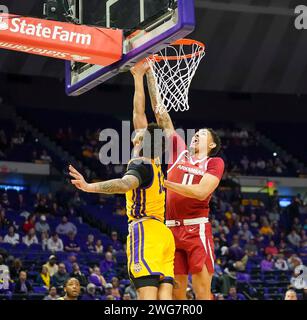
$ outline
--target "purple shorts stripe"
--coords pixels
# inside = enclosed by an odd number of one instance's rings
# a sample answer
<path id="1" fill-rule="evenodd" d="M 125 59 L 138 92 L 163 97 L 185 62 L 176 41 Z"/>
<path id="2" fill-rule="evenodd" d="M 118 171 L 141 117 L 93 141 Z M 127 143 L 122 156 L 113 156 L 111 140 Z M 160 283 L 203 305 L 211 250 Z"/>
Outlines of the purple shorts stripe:
<path id="1" fill-rule="evenodd" d="M 133 227 L 134 233 L 134 262 L 135 264 L 139 263 L 139 249 L 138 251 L 139 245 L 139 231 L 138 224 L 140 223 L 136 223 Z"/>
<path id="2" fill-rule="evenodd" d="M 128 272 L 129 271 L 131 270 L 132 262 L 134 258 L 133 246 L 134 238 L 134 232 L 132 229 L 130 232 L 130 257 L 129 268 Z"/>
<path id="3" fill-rule="evenodd" d="M 145 214 L 146 210 L 146 190 L 144 189 L 142 190 L 143 200 L 141 215 L 144 216 L 146 216 L 146 212 Z"/>
<path id="4" fill-rule="evenodd" d="M 140 212 L 141 204 L 141 189 L 139 188 L 135 191 L 138 193 L 136 193 L 135 210 L 135 217 L 140 218 L 141 216 Z"/>
<path id="5" fill-rule="evenodd" d="M 142 241 L 141 246 L 141 259 L 144 265 L 150 274 L 152 274 L 152 272 L 147 263 L 145 260 L 144 255 L 144 229 L 143 222 L 140 222 L 141 234 Z"/>

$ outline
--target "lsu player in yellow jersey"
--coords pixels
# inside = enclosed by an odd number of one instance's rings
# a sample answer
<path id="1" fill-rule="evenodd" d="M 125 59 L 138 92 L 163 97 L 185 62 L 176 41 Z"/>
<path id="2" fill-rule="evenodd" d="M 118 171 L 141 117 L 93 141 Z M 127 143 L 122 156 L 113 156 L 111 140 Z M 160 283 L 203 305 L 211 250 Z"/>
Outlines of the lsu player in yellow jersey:
<path id="1" fill-rule="evenodd" d="M 127 240 L 128 272 L 131 280 L 136 287 L 139 300 L 171 300 L 173 288 L 175 244 L 172 232 L 164 225 L 165 205 L 165 197 L 164 178 L 161 168 L 159 157 L 164 150 L 163 139 L 156 139 L 154 133 L 157 129 L 161 130 L 157 124 L 148 124 L 145 112 L 145 95 L 143 83 L 143 78 L 149 66 L 140 64 L 131 70 L 134 77 L 135 88 L 133 122 L 137 134 L 133 140 L 135 156 L 128 165 L 124 178 L 89 184 L 77 170 L 70 165 L 69 170 L 73 180 L 71 181 L 77 188 L 86 192 L 113 194 L 126 194 L 126 202 L 129 225 L 129 233 Z"/>

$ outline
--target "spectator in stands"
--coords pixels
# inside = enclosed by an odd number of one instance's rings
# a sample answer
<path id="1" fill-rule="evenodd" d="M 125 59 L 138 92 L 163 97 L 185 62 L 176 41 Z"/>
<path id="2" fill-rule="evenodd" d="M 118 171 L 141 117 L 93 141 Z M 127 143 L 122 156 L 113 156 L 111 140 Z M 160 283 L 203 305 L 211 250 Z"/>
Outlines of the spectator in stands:
<path id="1" fill-rule="evenodd" d="M 105 294 L 102 298 L 102 300 L 120 300 L 120 298 L 117 298 L 119 297 L 113 295 L 113 287 L 112 283 L 107 283 L 105 286 Z"/>
<path id="2" fill-rule="evenodd" d="M 51 255 L 48 260 L 48 262 L 44 265 L 47 269 L 50 276 L 51 277 L 53 277 L 54 274 L 57 273 L 58 269 L 58 265 L 56 263 L 56 257 L 55 255 Z"/>
<path id="3" fill-rule="evenodd" d="M 116 277 L 112 277 L 111 282 L 113 287 L 112 288 L 112 295 L 116 298 L 120 299 L 121 298 L 121 294 L 119 288 L 119 279 Z"/>
<path id="4" fill-rule="evenodd" d="M 273 256 L 271 254 L 267 254 L 265 259 L 262 260 L 260 265 L 261 269 L 261 271 L 272 271 L 274 267 L 274 265 Z"/>
<path id="5" fill-rule="evenodd" d="M 89 234 L 87 238 L 87 240 L 85 246 L 86 250 L 91 253 L 94 253 L 95 251 L 95 242 L 94 235 L 90 234 Z"/>
<path id="6" fill-rule="evenodd" d="M 124 293 L 123 295 L 123 299 L 124 301 L 128 301 L 132 300 L 131 295 L 128 293 Z"/>
<path id="7" fill-rule="evenodd" d="M 298 254 L 293 254 L 288 258 L 287 262 L 290 270 L 295 270 L 295 268 L 303 264 L 301 259 L 296 255 Z"/>
<path id="8" fill-rule="evenodd" d="M 287 262 L 284 258 L 284 255 L 282 254 L 278 254 L 277 257 L 275 264 L 275 268 L 278 270 L 283 271 L 287 271 L 289 269 L 288 266 Z"/>
<path id="9" fill-rule="evenodd" d="M 295 229 L 293 229 L 289 235 L 288 234 L 287 239 L 291 245 L 295 247 L 299 247 L 300 246 L 301 238 L 297 233 Z"/>
<path id="10" fill-rule="evenodd" d="M 69 202 L 69 206 L 73 207 L 74 208 L 79 208 L 81 206 L 86 204 L 84 200 L 80 197 L 80 193 L 79 192 L 75 192 L 73 197 Z"/>
<path id="11" fill-rule="evenodd" d="M 50 208 L 47 202 L 46 196 L 41 196 L 39 195 L 37 202 L 34 206 L 35 208 L 35 213 L 39 214 L 43 214 L 43 215 L 51 213 L 50 212 Z"/>
<path id="12" fill-rule="evenodd" d="M 70 273 L 73 271 L 73 264 L 77 262 L 77 255 L 74 253 L 70 253 L 67 258 L 64 262 L 67 272 Z"/>
<path id="13" fill-rule="evenodd" d="M 82 273 L 78 264 L 78 263 L 74 262 L 72 266 L 72 271 L 70 275 L 70 276 L 79 280 L 80 284 L 81 287 L 84 288 L 87 286 L 88 282 L 86 276 Z"/>
<path id="14" fill-rule="evenodd" d="M 75 238 L 75 232 L 74 234 L 71 230 L 68 234 L 68 238 L 69 239 L 65 240 L 65 251 L 70 252 L 72 252 L 77 253 L 81 251 L 80 246 L 78 242 Z"/>
<path id="15" fill-rule="evenodd" d="M 290 289 L 291 290 L 287 290 L 287 292 L 286 292 L 284 300 L 298 300 L 296 292 L 294 290 Z"/>
<path id="16" fill-rule="evenodd" d="M 6 192 L 2 194 L 1 201 L 0 205 L 5 209 L 11 209 L 11 205 L 9 201 L 7 193 Z"/>
<path id="17" fill-rule="evenodd" d="M 12 245 L 15 245 L 19 243 L 20 239 L 20 237 L 18 233 L 15 233 L 15 230 L 14 226 L 10 226 L 8 230 L 8 234 L 6 235 L 5 236 L 3 241 L 4 243 L 8 243 Z"/>
<path id="18" fill-rule="evenodd" d="M 27 280 L 27 272 L 25 271 L 21 271 L 19 275 L 19 279 L 16 281 L 14 289 L 14 293 L 21 294 L 28 294 L 34 291 L 33 290 L 31 283 Z"/>
<path id="19" fill-rule="evenodd" d="M 59 296 L 57 293 L 57 291 L 56 287 L 52 286 L 53 287 L 50 287 L 48 296 L 45 297 L 44 300 L 58 300 Z"/>
<path id="20" fill-rule="evenodd" d="M 41 215 L 40 220 L 41 221 L 39 221 L 35 224 L 35 228 L 36 232 L 38 232 L 40 234 L 43 232 L 48 232 L 49 234 L 50 230 L 50 227 L 48 223 L 47 222 L 46 216 L 45 215 Z"/>
<path id="21" fill-rule="evenodd" d="M 279 253 L 277 246 L 276 248 L 275 243 L 272 239 L 269 243 L 269 244 L 265 249 L 265 253 L 266 255 L 270 254 L 274 256 L 278 254 L 278 251 Z"/>
<path id="22" fill-rule="evenodd" d="M 10 268 L 10 273 L 11 279 L 15 281 L 16 280 L 18 279 L 20 272 L 24 270 L 22 261 L 18 258 L 15 258 Z"/>
<path id="23" fill-rule="evenodd" d="M 27 235 L 30 229 L 35 229 L 35 224 L 36 216 L 34 215 L 30 215 L 23 225 L 22 229 Z"/>
<path id="24" fill-rule="evenodd" d="M 249 229 L 249 227 L 248 223 L 245 222 L 243 225 L 243 229 L 238 232 L 238 234 L 241 238 L 242 240 L 249 241 L 252 237 L 253 239 L 253 235 L 252 233 Z"/>
<path id="25" fill-rule="evenodd" d="M 27 206 L 27 205 L 24 198 L 23 194 L 19 193 L 18 196 L 16 207 L 16 208 L 18 211 L 22 211 L 26 210 Z"/>
<path id="26" fill-rule="evenodd" d="M 10 271 L 8 266 L 5 263 L 5 261 L 3 255 L 0 254 L 0 275 L 2 275 L 6 273 L 8 273 L 10 276 Z"/>
<path id="27" fill-rule="evenodd" d="M 49 156 L 46 150 L 43 150 L 41 155 L 40 158 L 42 162 L 48 164 L 52 162 L 52 160 L 50 156 L 50 154 Z"/>
<path id="28" fill-rule="evenodd" d="M 10 221 L 6 218 L 6 213 L 4 208 L 0 209 L 0 231 L 1 229 L 5 229 L 10 225 Z"/>
<path id="29" fill-rule="evenodd" d="M 137 299 L 137 295 L 136 290 L 133 284 L 131 282 L 130 285 L 125 288 L 125 293 L 123 294 L 129 294 L 132 300 L 136 300 Z"/>
<path id="30" fill-rule="evenodd" d="M 35 229 L 33 228 L 29 230 L 28 234 L 24 236 L 22 240 L 24 244 L 28 246 L 29 247 L 34 244 L 38 244 L 38 240 L 37 237 L 35 233 Z"/>
<path id="31" fill-rule="evenodd" d="M 98 266 L 93 266 L 95 267 L 91 270 L 90 271 L 91 273 L 89 278 L 89 282 L 95 284 L 97 288 L 98 287 L 100 288 L 105 287 L 106 283 L 106 281 L 102 275 Z"/>
<path id="32" fill-rule="evenodd" d="M 261 235 L 272 236 L 274 234 L 272 229 L 267 219 L 268 218 L 264 218 L 262 224 L 262 226 L 259 231 Z"/>
<path id="33" fill-rule="evenodd" d="M 113 254 L 110 252 L 106 252 L 105 255 L 105 259 L 101 261 L 100 265 L 100 269 L 101 273 L 106 273 L 110 271 L 114 270 L 115 266 L 115 263 L 113 258 Z"/>
<path id="34" fill-rule="evenodd" d="M 291 204 L 287 207 L 288 212 L 291 223 L 293 223 L 294 219 L 300 217 L 300 204 L 301 206 L 300 199 L 298 197 L 294 197 L 292 200 Z"/>
<path id="35" fill-rule="evenodd" d="M 245 246 L 244 248 L 245 252 L 250 258 L 253 257 L 257 256 L 258 252 L 258 249 L 255 243 L 255 242 L 254 238 L 251 238 Z"/>
<path id="36" fill-rule="evenodd" d="M 254 213 L 252 213 L 250 217 L 250 226 L 255 229 L 258 229 L 259 228 L 259 224 L 257 220 L 257 215 Z"/>
<path id="37" fill-rule="evenodd" d="M 58 234 L 63 235 L 67 235 L 71 232 L 75 234 L 77 233 L 77 229 L 75 225 L 73 223 L 69 222 L 66 216 L 63 216 L 61 223 L 57 226 L 56 231 Z"/>
<path id="38" fill-rule="evenodd" d="M 59 252 L 63 251 L 63 247 L 64 248 L 62 240 L 59 237 L 57 233 L 54 233 L 49 239 L 47 245 L 48 250 L 52 252 Z"/>
<path id="39" fill-rule="evenodd" d="M 228 300 L 246 300 L 245 296 L 243 294 L 237 293 L 237 291 L 236 287 L 232 287 L 229 289 L 229 293 L 227 299 Z"/>
<path id="40" fill-rule="evenodd" d="M 225 221 L 226 220 L 221 220 L 219 226 L 219 232 L 222 233 L 226 234 L 226 236 L 229 232 L 229 229 L 226 224 Z"/>
<path id="41" fill-rule="evenodd" d="M 69 275 L 66 270 L 65 265 L 64 263 L 60 263 L 58 267 L 58 271 L 53 275 L 51 281 L 52 285 L 56 287 L 58 289 L 63 289 L 66 282 L 69 278 Z"/>
<path id="42" fill-rule="evenodd" d="M 103 248 L 102 241 L 98 239 L 96 242 L 95 248 L 95 252 L 98 254 L 103 254 L 104 246 Z"/>
<path id="43" fill-rule="evenodd" d="M 87 301 L 96 300 L 100 300 L 98 296 L 96 296 L 96 287 L 93 283 L 89 283 L 86 288 L 86 293 L 82 296 L 81 300 Z"/>
<path id="44" fill-rule="evenodd" d="M 41 238 L 42 250 L 45 251 L 48 249 L 48 242 L 49 236 L 48 232 L 45 232 L 45 231 L 41 233 Z"/>
<path id="45" fill-rule="evenodd" d="M 118 233 L 116 231 L 112 231 L 111 236 L 111 240 L 112 240 L 111 244 L 113 248 L 117 251 L 121 250 L 122 248 L 122 244 L 118 239 Z"/>
<path id="46" fill-rule="evenodd" d="M 302 227 L 303 229 L 301 222 L 300 224 L 300 219 L 297 217 L 296 217 L 293 219 L 292 228 L 293 229 L 299 234 L 302 230 Z"/>
<path id="47" fill-rule="evenodd" d="M 50 284 L 51 280 L 50 275 L 48 271 L 48 269 L 46 265 L 43 265 L 40 273 L 37 277 L 36 282 L 39 286 L 44 287 L 48 289 L 50 288 Z"/>

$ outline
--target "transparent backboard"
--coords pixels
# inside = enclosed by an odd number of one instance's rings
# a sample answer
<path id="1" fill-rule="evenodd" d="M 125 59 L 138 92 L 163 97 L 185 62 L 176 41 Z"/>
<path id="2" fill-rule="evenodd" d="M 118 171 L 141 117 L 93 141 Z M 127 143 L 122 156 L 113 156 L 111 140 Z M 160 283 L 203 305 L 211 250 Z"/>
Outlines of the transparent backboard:
<path id="1" fill-rule="evenodd" d="M 70 0 L 72 7 L 71 11 L 73 16 L 79 23 L 94 26 L 123 29 L 124 35 L 123 56 L 121 60 L 109 66 L 102 66 L 86 64 L 78 62 L 66 62 L 66 90 L 67 94 L 77 96 L 91 89 L 113 77 L 119 73 L 129 70 L 134 64 L 146 57 L 159 51 L 173 42 L 177 40 L 185 37 L 193 31 L 195 27 L 195 23 L 194 0 L 82 0 Z"/>

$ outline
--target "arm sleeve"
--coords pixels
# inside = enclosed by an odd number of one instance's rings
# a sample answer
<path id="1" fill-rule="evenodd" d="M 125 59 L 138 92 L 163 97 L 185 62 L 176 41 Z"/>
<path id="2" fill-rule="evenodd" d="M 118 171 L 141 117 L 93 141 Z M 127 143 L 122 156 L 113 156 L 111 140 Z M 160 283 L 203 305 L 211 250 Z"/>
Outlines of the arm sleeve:
<path id="1" fill-rule="evenodd" d="M 140 185 L 139 188 L 144 188 L 148 187 L 151 183 L 153 178 L 153 169 L 151 163 L 144 163 L 144 161 L 139 159 L 140 160 L 134 160 L 129 163 L 125 176 L 128 175 L 132 175 L 136 177 L 139 181 Z"/>
<path id="2" fill-rule="evenodd" d="M 187 149 L 187 147 L 182 137 L 175 131 L 169 138 L 168 142 L 169 144 L 169 164 L 171 165 L 176 161 L 178 157 L 183 151 Z"/>
<path id="3" fill-rule="evenodd" d="M 225 163 L 224 165 L 224 160 L 221 158 L 210 158 L 208 162 L 207 169 L 206 173 L 208 173 L 214 176 L 215 176 L 220 180 L 222 179 L 224 171 Z"/>

